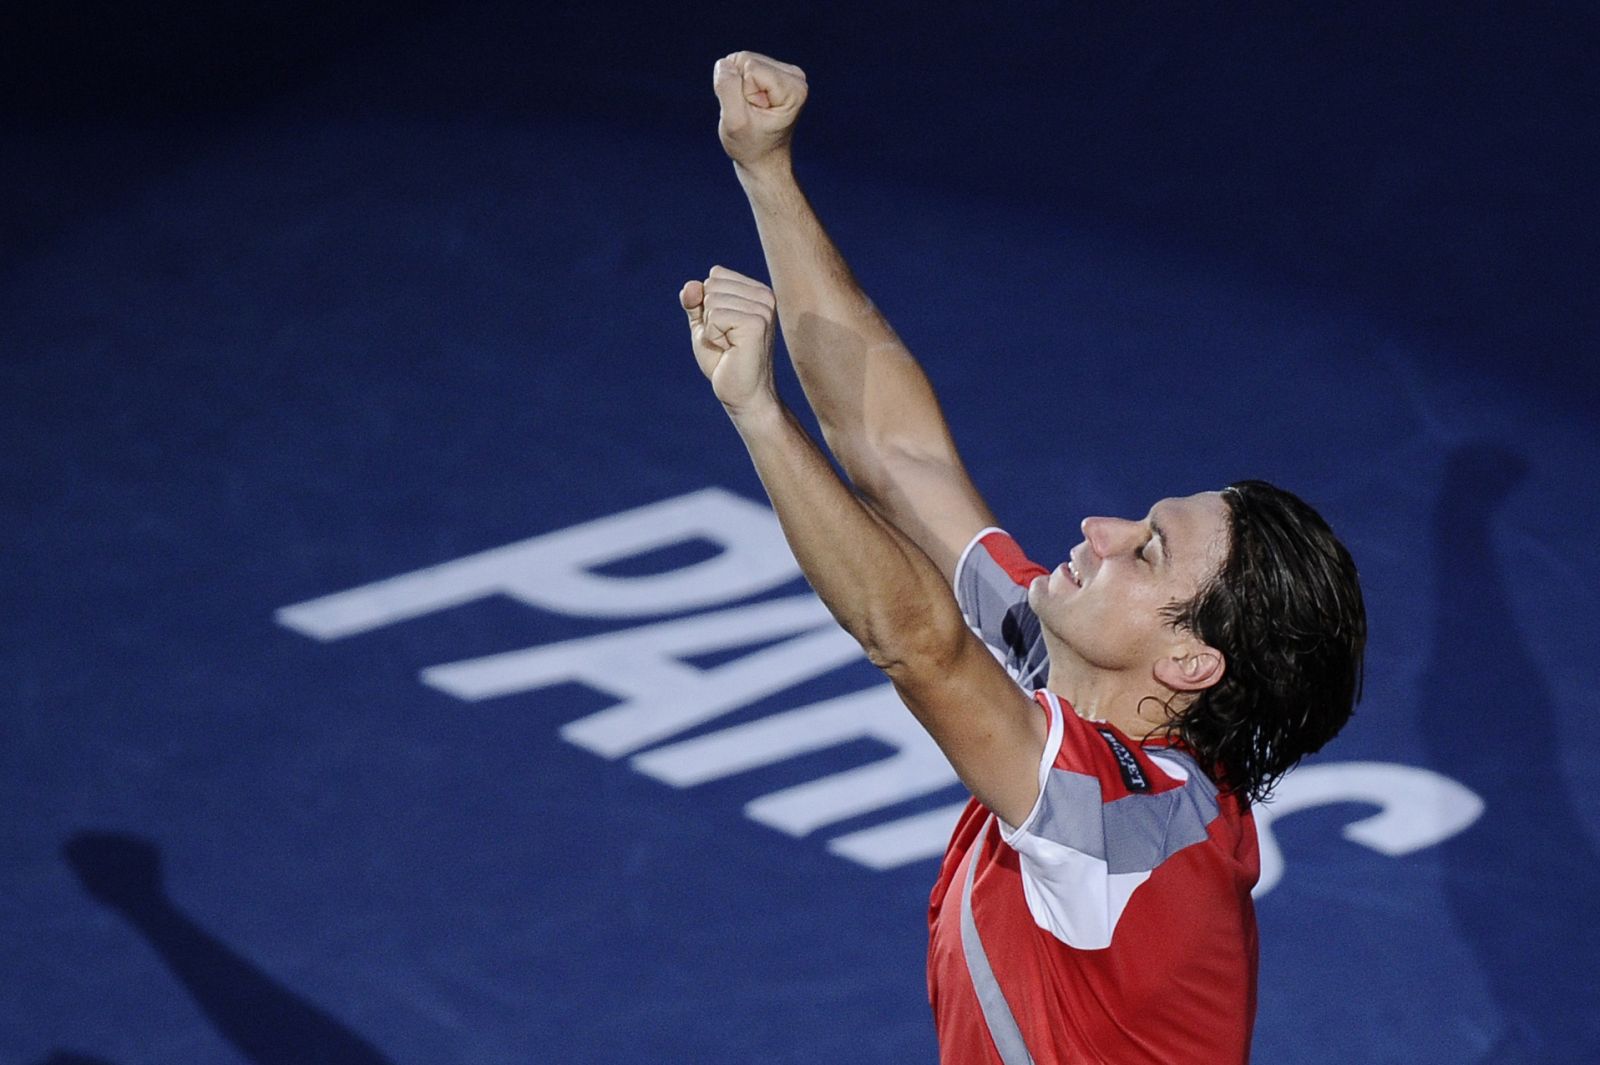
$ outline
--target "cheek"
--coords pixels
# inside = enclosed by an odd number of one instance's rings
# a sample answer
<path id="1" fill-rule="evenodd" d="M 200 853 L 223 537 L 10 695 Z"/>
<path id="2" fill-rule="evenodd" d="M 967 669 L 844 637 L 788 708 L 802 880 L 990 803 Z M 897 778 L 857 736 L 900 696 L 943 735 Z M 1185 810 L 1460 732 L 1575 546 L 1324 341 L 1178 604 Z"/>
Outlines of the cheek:
<path id="1" fill-rule="evenodd" d="M 1054 618 L 1040 617 L 1048 622 L 1054 620 L 1058 631 L 1070 633 L 1078 642 L 1095 645 L 1105 653 L 1119 656 L 1142 657 L 1161 641 L 1168 626 L 1160 610 L 1169 602 L 1149 589 L 1124 589 L 1125 595 L 1088 595 L 1071 602 L 1045 605 L 1057 607 Z"/>

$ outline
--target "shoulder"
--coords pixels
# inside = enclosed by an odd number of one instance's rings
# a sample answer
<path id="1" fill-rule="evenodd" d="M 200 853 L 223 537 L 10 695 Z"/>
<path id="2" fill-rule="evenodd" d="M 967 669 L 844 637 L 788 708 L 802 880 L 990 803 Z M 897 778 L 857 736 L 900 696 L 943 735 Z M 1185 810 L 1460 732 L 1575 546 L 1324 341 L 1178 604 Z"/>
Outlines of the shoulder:
<path id="1" fill-rule="evenodd" d="M 1046 568 L 1030 559 L 1015 539 L 1005 530 L 990 525 L 975 534 L 959 555 L 954 570 L 954 582 L 958 589 L 965 583 L 987 582 L 999 579 L 1025 589 L 1033 579 L 1048 572 Z"/>

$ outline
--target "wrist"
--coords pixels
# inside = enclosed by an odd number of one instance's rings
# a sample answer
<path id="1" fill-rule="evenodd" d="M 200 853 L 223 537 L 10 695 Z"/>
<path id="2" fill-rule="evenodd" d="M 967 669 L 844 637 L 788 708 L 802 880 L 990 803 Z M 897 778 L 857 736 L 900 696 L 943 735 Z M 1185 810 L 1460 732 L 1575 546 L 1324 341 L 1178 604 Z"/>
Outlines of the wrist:
<path id="1" fill-rule="evenodd" d="M 742 436 L 769 432 L 781 425 L 786 418 L 787 410 L 775 390 L 761 389 L 754 394 L 737 402 L 723 401 L 724 410 Z"/>
<path id="2" fill-rule="evenodd" d="M 735 173 L 743 186 L 748 190 L 766 186 L 792 184 L 794 180 L 791 154 L 787 146 L 771 151 L 755 159 L 748 161 L 734 160 Z"/>

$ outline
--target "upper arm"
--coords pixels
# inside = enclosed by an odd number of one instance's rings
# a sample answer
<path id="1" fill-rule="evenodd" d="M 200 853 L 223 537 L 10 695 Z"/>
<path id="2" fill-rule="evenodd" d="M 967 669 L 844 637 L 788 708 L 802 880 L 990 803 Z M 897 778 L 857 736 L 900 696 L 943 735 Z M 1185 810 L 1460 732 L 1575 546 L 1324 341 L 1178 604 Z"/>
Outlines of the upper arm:
<path id="1" fill-rule="evenodd" d="M 935 653 L 887 670 L 903 700 L 929 731 L 973 794 L 1010 823 L 1020 823 L 1038 796 L 1041 777 L 1038 769 L 1049 726 L 1041 707 L 1025 693 L 1023 686 L 1042 687 L 1049 663 L 1038 621 L 1026 601 L 1028 583 L 1046 571 L 1029 561 L 1011 536 L 992 527 L 972 530 L 961 544 L 952 546 L 953 561 L 945 569 L 955 594 L 928 608 L 930 627 L 944 635 L 932 645 Z"/>
<path id="2" fill-rule="evenodd" d="M 972 793 L 1010 824 L 1020 824 L 1033 805 L 1044 778 L 1040 766 L 1048 735 L 1048 715 L 1023 689 L 1042 688 L 1051 665 L 1037 618 L 1027 602 L 1027 586 L 1046 569 L 1031 560 L 1007 533 L 991 527 L 975 530 L 955 551 L 950 580 L 956 596 L 931 612 L 947 620 L 947 653 L 924 664 L 926 676 L 909 669 L 889 670 L 902 698 L 928 729 Z M 948 614 L 951 605 L 960 619 Z"/>
<path id="3" fill-rule="evenodd" d="M 947 581 L 953 580 L 956 565 L 964 549 L 980 531 L 995 524 L 993 515 L 954 451 L 915 449 L 891 442 L 875 448 L 874 477 L 858 486 L 877 510 L 907 536 L 933 561 Z"/>
<path id="4" fill-rule="evenodd" d="M 1050 724 L 1038 703 L 1029 697 L 976 636 L 962 624 L 941 653 L 924 655 L 899 662 L 885 669 L 903 701 L 936 741 L 965 785 L 983 804 L 1009 823 L 1023 822 L 1039 797 L 1041 782 L 1039 768 Z"/>

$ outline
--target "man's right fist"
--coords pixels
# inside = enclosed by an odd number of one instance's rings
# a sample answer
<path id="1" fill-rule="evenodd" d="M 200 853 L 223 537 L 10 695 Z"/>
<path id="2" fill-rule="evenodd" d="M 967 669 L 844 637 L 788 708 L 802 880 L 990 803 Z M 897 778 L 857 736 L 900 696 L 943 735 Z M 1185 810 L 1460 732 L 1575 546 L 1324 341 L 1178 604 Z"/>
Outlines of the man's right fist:
<path id="1" fill-rule="evenodd" d="M 775 298 L 770 288 L 761 282 L 720 266 L 714 266 L 704 281 L 688 281 L 680 291 L 680 303 L 687 315 L 692 347 L 699 367 L 730 414 L 737 414 L 762 401 L 776 401 L 772 362 L 776 315 Z"/>
<path id="2" fill-rule="evenodd" d="M 786 160 L 794 125 L 807 97 L 806 76 L 800 68 L 751 52 L 737 52 L 718 61 L 714 69 L 714 89 L 722 109 L 718 130 L 724 150 L 736 164 L 749 167 L 776 160 Z"/>

